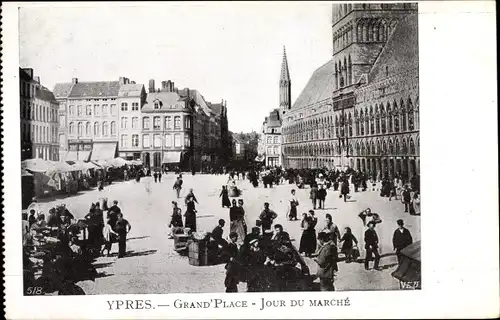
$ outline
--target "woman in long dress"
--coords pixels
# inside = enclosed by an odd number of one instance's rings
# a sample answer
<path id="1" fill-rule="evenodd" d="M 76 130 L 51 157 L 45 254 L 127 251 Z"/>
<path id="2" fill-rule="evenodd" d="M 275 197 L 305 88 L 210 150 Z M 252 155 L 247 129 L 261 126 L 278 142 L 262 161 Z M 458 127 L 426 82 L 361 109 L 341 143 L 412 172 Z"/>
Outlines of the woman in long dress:
<path id="1" fill-rule="evenodd" d="M 223 185 L 222 188 L 221 192 L 219 196 L 220 197 L 222 197 L 222 208 L 226 207 L 229 208 L 231 207 L 231 203 L 230 201 L 227 187 Z"/>
<path id="2" fill-rule="evenodd" d="M 198 202 L 193 192 L 193 188 L 192 190 L 191 188 L 188 194 L 185 199 L 186 209 L 186 211 L 184 215 L 185 217 L 185 228 L 189 228 L 192 232 L 196 232 L 196 212 L 195 203 L 199 203 Z"/>
<path id="3" fill-rule="evenodd" d="M 420 196 L 419 192 L 415 192 L 412 198 L 413 210 L 415 215 L 420 215 L 421 211 L 421 207 Z"/>
<path id="4" fill-rule="evenodd" d="M 315 221 L 314 217 L 306 215 L 302 221 L 301 226 L 303 231 L 300 242 L 299 253 L 309 256 L 315 252 L 317 244 L 316 240 Z"/>

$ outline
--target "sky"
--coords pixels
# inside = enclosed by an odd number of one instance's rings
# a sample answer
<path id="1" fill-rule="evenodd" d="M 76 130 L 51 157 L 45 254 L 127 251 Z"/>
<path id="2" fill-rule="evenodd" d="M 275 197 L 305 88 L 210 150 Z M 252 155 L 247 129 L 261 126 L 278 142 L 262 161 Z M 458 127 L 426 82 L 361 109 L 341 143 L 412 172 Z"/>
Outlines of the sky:
<path id="1" fill-rule="evenodd" d="M 208 102 L 227 101 L 229 129 L 234 132 L 259 131 L 265 118 L 273 108 L 279 107 L 279 79 L 284 45 L 286 49 L 292 84 L 292 102 L 296 99 L 314 71 L 330 59 L 332 53 L 330 4 L 298 2 L 240 3 L 227 2 L 221 3 L 192 2 L 188 3 L 136 3 L 97 5 L 88 5 L 83 3 L 59 5 L 55 3 L 20 9 L 20 63 L 22 68 L 33 67 L 35 76 L 39 76 L 43 85 L 52 90 L 57 82 L 70 82 L 73 77 L 83 81 L 117 81 L 120 75 L 145 85 L 147 91 L 149 79 L 155 79 L 156 87 L 160 87 L 163 80 L 172 80 L 179 89 L 186 87 L 199 90 Z"/>

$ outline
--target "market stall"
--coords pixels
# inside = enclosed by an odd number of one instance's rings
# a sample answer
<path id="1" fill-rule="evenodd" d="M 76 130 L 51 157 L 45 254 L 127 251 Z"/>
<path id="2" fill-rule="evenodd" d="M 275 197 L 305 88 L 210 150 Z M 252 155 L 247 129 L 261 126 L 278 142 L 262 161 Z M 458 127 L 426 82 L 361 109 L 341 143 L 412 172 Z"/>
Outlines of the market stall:
<path id="1" fill-rule="evenodd" d="M 392 276 L 400 281 L 400 289 L 421 289 L 421 243 L 422 242 L 418 241 L 408 246 L 401 251 L 402 259 L 398 267 L 392 274 Z"/>

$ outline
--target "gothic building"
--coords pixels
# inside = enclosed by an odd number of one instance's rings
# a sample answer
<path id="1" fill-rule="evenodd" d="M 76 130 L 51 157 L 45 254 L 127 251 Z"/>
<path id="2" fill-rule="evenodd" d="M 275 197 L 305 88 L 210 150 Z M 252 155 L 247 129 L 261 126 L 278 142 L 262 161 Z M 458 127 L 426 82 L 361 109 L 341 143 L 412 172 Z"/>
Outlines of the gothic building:
<path id="1" fill-rule="evenodd" d="M 418 46 L 418 4 L 334 4 L 332 12 L 333 58 L 315 71 L 310 80 L 293 105 L 283 116 L 283 138 L 284 166 L 296 168 L 314 167 L 343 168 L 348 167 L 367 172 L 376 178 L 384 174 L 399 174 L 410 176 L 419 173 L 419 135 Z"/>

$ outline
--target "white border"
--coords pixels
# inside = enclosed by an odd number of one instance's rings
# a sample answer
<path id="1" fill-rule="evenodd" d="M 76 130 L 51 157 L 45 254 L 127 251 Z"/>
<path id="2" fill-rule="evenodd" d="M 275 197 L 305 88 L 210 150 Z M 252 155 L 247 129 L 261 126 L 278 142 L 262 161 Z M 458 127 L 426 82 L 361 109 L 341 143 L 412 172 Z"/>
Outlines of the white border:
<path id="1" fill-rule="evenodd" d="M 421 159 L 423 211 L 422 224 L 423 289 L 418 292 L 408 291 L 268 294 L 240 294 L 118 295 L 66 297 L 23 297 L 21 287 L 20 179 L 19 123 L 18 76 L 19 56 L 17 3 L 3 3 L 2 10 L 3 124 L 3 139 L 5 227 L 4 234 L 6 241 L 5 251 L 6 318 L 11 319 L 43 318 L 48 319 L 120 318 L 129 319 L 186 318 L 430 318 L 447 318 L 456 317 L 473 318 L 494 317 L 499 315 L 497 147 L 497 131 L 496 66 L 495 3 L 491 1 L 429 2 L 419 2 L 420 85 Z M 199 309 L 185 310 L 170 308 L 147 310 L 109 311 L 106 301 L 112 299 L 150 299 L 156 304 L 172 304 L 175 298 L 197 301 L 221 297 L 228 300 L 245 300 L 259 302 L 262 297 L 278 299 L 340 299 L 349 297 L 349 307 L 301 308 L 272 308 L 259 313 L 258 308 L 236 309 Z M 118 4 L 100 3 L 40 3 L 36 4 L 22 3 L 21 6 L 105 6 Z"/>

